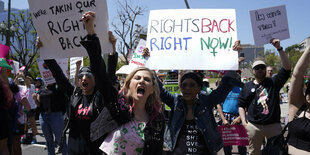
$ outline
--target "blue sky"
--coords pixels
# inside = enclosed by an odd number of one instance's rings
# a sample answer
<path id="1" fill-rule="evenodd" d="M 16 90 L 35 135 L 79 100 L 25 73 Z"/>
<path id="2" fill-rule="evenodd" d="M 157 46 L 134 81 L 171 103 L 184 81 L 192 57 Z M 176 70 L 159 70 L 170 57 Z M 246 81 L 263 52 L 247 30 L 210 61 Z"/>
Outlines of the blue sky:
<path id="1" fill-rule="evenodd" d="M 236 9 L 237 23 L 238 39 L 240 39 L 242 43 L 247 43 L 254 44 L 254 42 L 251 25 L 250 19 L 249 10 L 253 10 L 263 8 L 271 7 L 281 5 L 286 5 L 290 34 L 290 39 L 284 40 L 281 43 L 284 48 L 300 42 L 306 38 L 310 36 L 310 18 L 309 20 L 310 10 L 309 8 L 310 4 L 310 0 L 299 0 L 295 1 L 291 0 L 188 0 L 190 7 L 193 8 L 206 9 L 210 8 L 223 9 L 227 8 L 232 9 Z M 137 23 L 145 27 L 147 27 L 149 10 L 162 9 L 186 9 L 185 5 L 184 0 L 130 0 L 135 4 L 145 7 L 145 11 L 144 16 L 140 16 L 137 21 Z M 115 20 L 117 11 L 116 4 L 117 0 L 107 0 L 109 13 L 110 23 Z M 28 8 L 28 0 L 12 0 L 11 4 L 13 8 L 18 8 L 23 9 Z M 269 45 L 265 45 L 265 49 L 273 49 L 273 47 Z M 7 0 L 3 0 L 5 3 L 5 8 L 7 8 Z"/>

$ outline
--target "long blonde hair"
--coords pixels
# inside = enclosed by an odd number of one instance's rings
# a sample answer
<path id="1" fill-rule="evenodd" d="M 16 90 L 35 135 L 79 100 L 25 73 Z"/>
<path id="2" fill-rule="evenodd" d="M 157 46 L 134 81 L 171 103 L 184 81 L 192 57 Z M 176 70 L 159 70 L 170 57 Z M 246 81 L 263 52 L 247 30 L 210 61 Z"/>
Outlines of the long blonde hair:
<path id="1" fill-rule="evenodd" d="M 134 108 L 135 104 L 132 99 L 131 96 L 128 95 L 130 91 L 130 88 L 129 88 L 131 80 L 138 71 L 146 71 L 150 73 L 152 78 L 153 87 L 154 89 L 153 93 L 148 96 L 145 107 L 146 112 L 148 113 L 150 117 L 150 121 L 151 121 L 155 118 L 159 118 L 160 117 L 161 101 L 159 96 L 160 94 L 159 87 L 156 76 L 153 71 L 145 67 L 139 67 L 135 69 L 129 74 L 128 74 L 124 82 L 124 85 L 121 91 L 125 96 L 127 101 L 129 101 L 130 102 L 126 102 L 130 107 L 132 113 L 132 109 Z"/>

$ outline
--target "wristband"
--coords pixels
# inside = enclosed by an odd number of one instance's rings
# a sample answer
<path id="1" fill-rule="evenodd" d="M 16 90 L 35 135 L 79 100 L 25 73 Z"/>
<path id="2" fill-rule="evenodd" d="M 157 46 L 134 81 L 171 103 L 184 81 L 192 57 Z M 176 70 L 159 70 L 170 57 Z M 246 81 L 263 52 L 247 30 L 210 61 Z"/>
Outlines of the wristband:
<path id="1" fill-rule="evenodd" d="M 279 49 L 276 50 L 278 51 L 282 51 L 283 49 L 282 45 Z"/>

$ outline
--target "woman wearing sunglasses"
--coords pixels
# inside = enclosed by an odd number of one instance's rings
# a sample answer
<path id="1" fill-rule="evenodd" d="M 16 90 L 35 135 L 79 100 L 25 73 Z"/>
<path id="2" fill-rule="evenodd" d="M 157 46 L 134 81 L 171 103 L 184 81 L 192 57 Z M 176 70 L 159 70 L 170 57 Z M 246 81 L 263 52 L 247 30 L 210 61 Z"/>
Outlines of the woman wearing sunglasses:
<path id="1" fill-rule="evenodd" d="M 224 101 L 227 95 L 233 87 L 233 85 L 237 85 L 241 87 L 242 83 L 235 79 L 241 77 L 234 71 L 228 71 L 222 79 L 222 84 L 208 96 L 200 93 L 203 86 L 202 78 L 196 72 L 190 72 L 183 75 L 180 81 L 180 89 L 182 94 L 176 97 L 160 86 L 161 96 L 161 100 L 171 108 L 170 116 L 165 133 L 164 140 L 165 146 L 171 151 L 167 154 L 177 155 L 182 154 L 216 154 L 223 146 L 223 142 L 213 115 L 213 110 L 216 105 Z M 242 49 L 238 40 L 232 49 L 236 50 Z"/>
<path id="2" fill-rule="evenodd" d="M 92 122 L 96 119 L 105 106 L 104 104 L 112 101 L 116 101 L 117 91 L 111 83 L 111 78 L 114 79 L 118 55 L 115 50 L 116 39 L 110 31 L 109 35 L 109 39 L 113 46 L 114 52 L 109 56 L 108 73 L 106 71 L 106 67 L 104 61 L 101 56 L 101 49 L 98 38 L 96 35 L 94 27 L 95 19 L 95 14 L 92 12 L 87 12 L 83 15 L 82 19 L 88 35 L 81 41 L 81 45 L 83 45 L 88 53 L 90 61 L 90 67 L 82 67 L 79 71 L 78 76 L 78 83 L 77 88 L 73 86 L 66 77 L 55 60 L 45 60 L 45 62 L 52 73 L 59 87 L 67 96 L 71 97 L 70 104 L 67 110 L 68 121 L 63 132 L 63 137 L 69 128 L 68 154 L 73 155 L 81 154 L 86 155 L 102 154 L 99 147 L 103 140 L 99 138 L 95 141 L 91 141 L 91 131 L 90 127 Z M 42 43 L 38 42 L 38 45 L 42 47 Z"/>

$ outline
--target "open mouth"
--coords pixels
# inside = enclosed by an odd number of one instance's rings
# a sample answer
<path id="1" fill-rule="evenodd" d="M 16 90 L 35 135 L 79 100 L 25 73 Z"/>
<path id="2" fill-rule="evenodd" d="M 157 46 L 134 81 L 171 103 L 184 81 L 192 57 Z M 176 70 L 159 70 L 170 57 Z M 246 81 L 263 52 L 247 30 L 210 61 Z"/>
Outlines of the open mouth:
<path id="1" fill-rule="evenodd" d="M 88 85 L 88 83 L 86 82 L 82 82 L 82 87 L 87 87 Z"/>
<path id="2" fill-rule="evenodd" d="M 144 95 L 145 91 L 144 88 L 138 88 L 137 90 L 137 94 Z"/>

